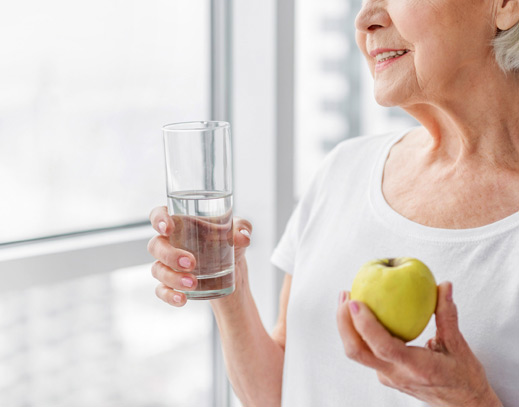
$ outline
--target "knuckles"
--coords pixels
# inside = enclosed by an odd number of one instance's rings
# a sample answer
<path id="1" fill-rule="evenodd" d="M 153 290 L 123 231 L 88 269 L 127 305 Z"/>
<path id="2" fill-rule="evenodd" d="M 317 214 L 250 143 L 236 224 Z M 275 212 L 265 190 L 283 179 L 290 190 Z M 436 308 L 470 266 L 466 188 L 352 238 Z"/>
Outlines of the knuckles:
<path id="1" fill-rule="evenodd" d="M 152 256 L 157 257 L 155 254 L 157 250 L 157 246 L 158 236 L 154 236 L 154 237 L 150 239 L 147 245 L 147 250 Z"/>
<path id="2" fill-rule="evenodd" d="M 458 327 L 458 318 L 457 309 L 455 304 L 452 304 L 452 309 L 447 312 L 443 317 L 448 326 L 453 327 Z"/>
<path id="3" fill-rule="evenodd" d="M 398 354 L 395 350 L 393 346 L 390 345 L 392 344 L 386 343 L 388 344 L 383 344 L 372 348 L 372 350 L 375 356 L 380 359 L 385 360 L 397 360 L 398 358 Z"/>
<path id="4" fill-rule="evenodd" d="M 155 291 L 155 295 L 160 299 L 164 301 L 167 301 L 163 298 L 162 294 L 163 288 L 162 284 L 160 284 L 156 286 Z"/>
<path id="5" fill-rule="evenodd" d="M 157 261 L 152 265 L 151 270 L 152 276 L 159 281 L 166 287 L 169 288 L 169 287 L 173 288 L 178 285 L 178 280 L 177 273 L 172 272 L 168 271 L 167 267 L 159 261 Z"/>
<path id="6" fill-rule="evenodd" d="M 345 355 L 350 359 L 356 361 L 360 361 L 361 357 L 361 352 L 359 348 L 355 346 L 344 346 Z"/>
<path id="7" fill-rule="evenodd" d="M 154 278 L 158 279 L 159 269 L 161 266 L 161 264 L 158 260 L 154 262 L 151 267 L 151 273 Z"/>
<path id="8" fill-rule="evenodd" d="M 392 380 L 387 376 L 379 371 L 377 371 L 377 375 L 379 382 L 385 386 L 392 388 L 396 388 L 396 387 Z"/>
<path id="9" fill-rule="evenodd" d="M 177 307 L 181 304 L 176 303 L 173 299 L 172 293 L 171 293 L 165 285 L 161 284 L 160 284 L 156 287 L 155 292 L 156 296 L 161 300 L 166 303 L 172 306 L 177 306 Z"/>
<path id="10" fill-rule="evenodd" d="M 148 252 L 156 259 L 162 261 L 160 262 L 164 264 L 170 266 L 174 264 L 176 258 L 173 246 L 165 246 L 164 241 L 165 237 L 158 235 L 152 238 L 148 243 L 147 248 Z"/>
<path id="11" fill-rule="evenodd" d="M 148 217 L 153 226 L 154 225 L 159 222 L 158 217 L 163 216 L 167 216 L 167 207 L 165 206 L 160 206 L 152 209 Z"/>
<path id="12" fill-rule="evenodd" d="M 369 358 L 366 356 L 368 356 L 365 352 L 365 350 L 357 346 L 346 346 L 344 347 L 346 356 L 351 360 L 352 360 L 363 365 L 367 365 L 369 362 Z"/>

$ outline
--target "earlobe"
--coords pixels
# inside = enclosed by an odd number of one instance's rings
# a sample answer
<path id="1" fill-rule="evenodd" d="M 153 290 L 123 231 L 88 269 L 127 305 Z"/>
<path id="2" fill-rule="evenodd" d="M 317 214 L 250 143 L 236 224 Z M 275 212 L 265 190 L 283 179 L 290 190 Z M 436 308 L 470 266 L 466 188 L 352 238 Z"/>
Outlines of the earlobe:
<path id="1" fill-rule="evenodd" d="M 519 22 L 519 0 L 500 0 L 500 5 L 496 17 L 496 25 L 499 30 L 505 31 L 511 28 Z"/>

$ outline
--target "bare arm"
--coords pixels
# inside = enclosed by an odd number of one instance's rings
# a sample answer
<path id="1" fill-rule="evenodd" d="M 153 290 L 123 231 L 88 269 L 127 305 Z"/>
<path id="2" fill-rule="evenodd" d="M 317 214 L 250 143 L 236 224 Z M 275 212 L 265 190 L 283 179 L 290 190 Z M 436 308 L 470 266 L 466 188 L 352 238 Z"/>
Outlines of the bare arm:
<path id="1" fill-rule="evenodd" d="M 260 407 L 279 406 L 281 402 L 281 391 L 285 341 L 286 312 L 290 289 L 291 277 L 287 275 L 281 292 L 279 317 L 272 336 L 267 333 L 261 321 L 249 287 L 247 266 L 245 252 L 250 243 L 251 223 L 243 219 L 235 218 L 233 235 L 235 251 L 235 265 L 236 287 L 234 293 L 229 296 L 210 301 L 219 328 L 227 368 L 231 382 L 238 396 L 246 407 L 262 406 Z M 182 291 L 193 290 L 197 287 L 197 281 L 191 273 L 196 264 L 196 258 L 190 253 L 172 246 L 169 239 L 175 228 L 175 224 L 169 216 L 165 207 L 154 208 L 150 215 L 150 220 L 153 226 L 160 234 L 149 241 L 148 250 L 157 260 L 152 267 L 152 275 L 160 282 L 156 290 L 157 296 L 172 306 L 181 307 L 185 305 L 187 300 Z"/>
<path id="2" fill-rule="evenodd" d="M 291 282 L 291 275 L 286 275 L 280 297 L 280 307 L 278 320 L 272 335 L 268 334 L 261 321 L 248 284 L 244 284 L 243 289 L 236 292 L 237 296 L 226 297 L 211 302 L 218 325 L 223 346 L 224 356 L 231 383 L 237 395 L 245 407 L 252 407 L 259 406 L 264 407 L 277 406 L 281 405 L 281 391 L 284 355 L 286 324 L 286 314 Z"/>

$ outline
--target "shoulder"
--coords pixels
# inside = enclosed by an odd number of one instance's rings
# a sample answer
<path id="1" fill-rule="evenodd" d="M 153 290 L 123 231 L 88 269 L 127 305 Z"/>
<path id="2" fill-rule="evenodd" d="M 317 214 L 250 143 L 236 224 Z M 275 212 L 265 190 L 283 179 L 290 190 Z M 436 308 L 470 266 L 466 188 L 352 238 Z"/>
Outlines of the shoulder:
<path id="1" fill-rule="evenodd" d="M 366 178 L 371 172 L 373 168 L 380 159 L 383 152 L 410 131 L 408 130 L 375 135 L 365 135 L 345 140 L 340 142 L 326 155 L 313 175 L 304 195 L 309 196 L 317 194 L 324 189 L 334 188 L 338 182 L 341 186 L 348 182 L 356 182 Z"/>
<path id="2" fill-rule="evenodd" d="M 361 168 L 365 168 L 370 167 L 383 152 L 407 133 L 409 130 L 372 135 L 364 135 L 342 141 L 335 146 L 325 157 L 321 170 L 326 172 L 351 169 L 356 167 Z"/>
<path id="3" fill-rule="evenodd" d="M 347 154 L 356 154 L 361 151 L 370 152 L 374 152 L 379 151 L 392 141 L 398 139 L 408 131 L 399 131 L 397 132 L 391 132 L 382 134 L 368 135 L 363 135 L 353 138 L 345 140 L 337 144 L 330 153 L 338 155 Z"/>

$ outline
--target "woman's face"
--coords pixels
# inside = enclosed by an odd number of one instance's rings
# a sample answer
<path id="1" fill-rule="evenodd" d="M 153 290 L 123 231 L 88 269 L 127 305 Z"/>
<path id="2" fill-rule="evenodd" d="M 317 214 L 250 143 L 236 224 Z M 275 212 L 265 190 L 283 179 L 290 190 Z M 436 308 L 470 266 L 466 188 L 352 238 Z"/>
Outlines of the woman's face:
<path id="1" fill-rule="evenodd" d="M 495 66 L 495 58 L 492 50 L 491 41 L 496 31 L 494 20 L 496 5 L 495 0 L 365 0 L 356 20 L 356 37 L 357 43 L 367 60 L 374 79 L 375 97 L 378 103 L 387 106 L 399 105 L 404 107 L 413 104 L 437 101 L 463 92 L 463 86 L 477 86 L 477 80 L 482 77 L 486 67 Z"/>

